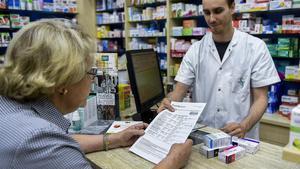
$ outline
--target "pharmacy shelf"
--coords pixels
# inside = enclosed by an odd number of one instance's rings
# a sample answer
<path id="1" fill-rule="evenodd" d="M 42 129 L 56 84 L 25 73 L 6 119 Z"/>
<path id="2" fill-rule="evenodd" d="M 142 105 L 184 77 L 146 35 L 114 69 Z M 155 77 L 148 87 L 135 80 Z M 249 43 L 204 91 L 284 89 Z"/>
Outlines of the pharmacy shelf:
<path id="1" fill-rule="evenodd" d="M 201 2 L 198 0 L 170 0 L 171 3 L 180 3 L 178 2 L 189 3 L 198 4 Z"/>
<path id="2" fill-rule="evenodd" d="M 127 71 L 127 69 L 118 69 L 118 71 Z"/>
<path id="3" fill-rule="evenodd" d="M 129 38 L 164 38 L 167 36 L 129 36 Z"/>
<path id="4" fill-rule="evenodd" d="M 15 32 L 19 30 L 21 28 L 0 28 L 0 32 Z"/>
<path id="5" fill-rule="evenodd" d="M 296 38 L 300 37 L 300 34 L 251 34 L 251 35 L 261 38 L 281 38 L 279 37 L 286 38 L 294 38 L 292 37 Z M 202 36 L 196 35 L 191 35 L 187 36 L 181 35 L 183 36 L 173 36 L 171 37 L 178 38 L 195 38 L 199 37 L 200 38 L 204 36 L 203 34 Z"/>
<path id="6" fill-rule="evenodd" d="M 196 19 L 205 17 L 202 15 L 197 15 L 195 16 L 190 16 L 176 17 L 172 17 L 172 19 L 177 20 L 191 19 Z"/>
<path id="7" fill-rule="evenodd" d="M 273 59 L 281 59 L 285 60 L 283 59 L 294 60 L 299 60 L 300 58 L 298 57 L 286 57 L 276 56 L 272 56 Z"/>
<path id="8" fill-rule="evenodd" d="M 128 7 L 142 8 L 151 7 L 155 7 L 163 5 L 166 5 L 166 1 L 164 2 L 156 2 L 152 3 L 138 4 L 135 5 L 135 4 L 132 5 L 131 3 Z"/>
<path id="9" fill-rule="evenodd" d="M 114 39 L 118 40 L 126 38 L 124 37 L 103 37 L 99 38 L 96 38 L 101 40 L 110 39 Z"/>
<path id="10" fill-rule="evenodd" d="M 28 10 L 12 9 L 0 9 L 0 14 L 18 14 L 22 16 L 28 16 L 30 19 L 30 21 L 34 21 L 43 18 L 61 18 L 72 19 L 76 17 L 78 13 L 69 13 L 63 12 L 45 11 Z M 11 32 L 16 32 L 21 28 L 0 28 L 0 32 L 8 32 L 13 33 Z M 0 50 L 0 55 L 4 54 L 6 52 L 6 48 L 8 47 L 2 47 Z"/>
<path id="11" fill-rule="evenodd" d="M 49 18 L 60 16 L 66 17 L 69 18 L 73 18 L 79 13 L 71 13 L 61 12 L 45 11 L 28 10 L 11 9 L 0 9 L 0 13 L 8 13 L 21 14 L 25 14 L 25 15 L 27 14 L 32 15 L 30 14 L 39 15 L 48 15 Z"/>
<path id="12" fill-rule="evenodd" d="M 170 37 L 177 38 L 184 38 L 188 39 L 193 38 L 201 38 L 205 35 L 182 35 L 180 36 L 172 36 Z"/>
<path id="13" fill-rule="evenodd" d="M 300 36 L 300 34 L 251 34 L 251 35 L 261 38 L 282 38 L 280 37 L 285 38 L 299 38 Z"/>
<path id="14" fill-rule="evenodd" d="M 274 10 L 258 11 L 247 11 L 234 13 L 236 14 L 234 15 L 238 15 L 246 13 L 262 14 L 272 15 L 273 14 L 279 14 L 283 15 L 292 14 L 299 14 L 299 12 L 300 8 L 292 8 L 288 9 Z"/>
<path id="15" fill-rule="evenodd" d="M 131 49 L 127 51 L 140 51 L 152 49 L 154 48 L 146 48 L 144 49 Z"/>
<path id="16" fill-rule="evenodd" d="M 112 8 L 112 9 L 98 10 L 96 10 L 97 13 L 101 13 L 105 12 L 110 13 L 115 11 L 118 12 L 123 12 L 124 10 L 124 8 Z"/>
<path id="17" fill-rule="evenodd" d="M 97 24 L 97 26 L 101 26 L 110 25 L 124 25 L 124 22 L 116 22 L 112 23 L 105 23 Z"/>
<path id="18" fill-rule="evenodd" d="M 118 50 L 116 51 L 98 51 L 98 53 L 116 53 L 121 54 L 125 53 L 125 50 Z"/>
<path id="19" fill-rule="evenodd" d="M 150 20 L 139 20 L 133 21 L 129 21 L 129 23 L 141 23 L 154 22 L 162 22 L 168 20 L 166 19 L 154 19 Z"/>
<path id="20" fill-rule="evenodd" d="M 298 79 L 284 79 L 285 82 L 296 83 L 300 83 L 300 80 Z"/>

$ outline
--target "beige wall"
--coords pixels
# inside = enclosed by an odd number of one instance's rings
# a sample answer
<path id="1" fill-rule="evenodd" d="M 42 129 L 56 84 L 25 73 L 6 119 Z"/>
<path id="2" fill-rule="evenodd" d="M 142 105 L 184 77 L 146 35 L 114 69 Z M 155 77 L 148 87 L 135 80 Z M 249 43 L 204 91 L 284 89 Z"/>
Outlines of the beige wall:
<path id="1" fill-rule="evenodd" d="M 77 0 L 78 8 L 78 12 L 79 14 L 77 16 L 78 22 L 81 26 L 83 30 L 90 34 L 91 36 L 96 37 L 96 6 L 95 4 L 96 0 Z"/>

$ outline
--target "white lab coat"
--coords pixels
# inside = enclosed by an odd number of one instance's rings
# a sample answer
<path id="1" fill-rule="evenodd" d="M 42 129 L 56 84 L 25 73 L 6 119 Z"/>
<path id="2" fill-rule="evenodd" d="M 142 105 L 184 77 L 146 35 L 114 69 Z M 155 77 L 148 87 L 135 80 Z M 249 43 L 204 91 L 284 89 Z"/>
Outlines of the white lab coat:
<path id="1" fill-rule="evenodd" d="M 199 120 L 202 123 L 212 127 L 219 128 L 223 127 L 230 122 L 241 122 L 250 112 L 251 101 L 250 88 L 254 88 L 266 86 L 279 82 L 280 80 L 274 64 L 265 43 L 260 39 L 235 29 L 233 37 L 229 45 L 221 63 L 220 58 L 212 37 L 212 33 L 208 33 L 203 37 L 201 41 L 194 43 L 190 48 L 184 57 L 179 70 L 175 79 L 177 81 L 193 87 L 193 93 L 192 98 L 193 102 L 203 102 L 208 103 Z M 256 139 L 259 139 L 258 124 L 256 124 L 245 136 Z"/>

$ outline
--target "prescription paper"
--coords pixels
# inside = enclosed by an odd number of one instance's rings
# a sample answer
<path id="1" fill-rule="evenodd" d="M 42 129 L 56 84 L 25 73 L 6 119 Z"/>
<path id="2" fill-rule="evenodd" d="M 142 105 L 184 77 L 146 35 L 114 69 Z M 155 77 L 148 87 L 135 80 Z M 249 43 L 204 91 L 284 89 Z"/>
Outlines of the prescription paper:
<path id="1" fill-rule="evenodd" d="M 132 146 L 129 150 L 134 153 L 153 163 L 158 164 L 161 160 L 165 158 L 169 151 L 171 147 L 174 143 L 184 143 L 188 136 L 191 132 L 194 127 L 204 108 L 206 104 L 204 103 L 196 103 L 176 102 L 172 102 L 171 105 L 175 108 L 175 112 L 170 112 L 169 110 L 165 110 L 158 114 L 154 120 L 150 124 L 145 131 L 145 135 L 139 138 Z"/>

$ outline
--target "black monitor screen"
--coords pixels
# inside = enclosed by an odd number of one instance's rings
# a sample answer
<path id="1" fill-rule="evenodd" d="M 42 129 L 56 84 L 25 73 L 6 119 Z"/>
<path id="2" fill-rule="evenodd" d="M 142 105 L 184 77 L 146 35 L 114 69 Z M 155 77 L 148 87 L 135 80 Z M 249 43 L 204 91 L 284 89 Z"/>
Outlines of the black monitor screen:
<path id="1" fill-rule="evenodd" d="M 158 58 L 156 54 L 153 50 L 144 50 L 140 51 L 127 51 L 127 64 L 131 86 L 135 98 L 137 110 L 140 114 L 149 109 L 163 98 L 164 98 L 164 90 L 160 72 L 159 63 Z"/>

